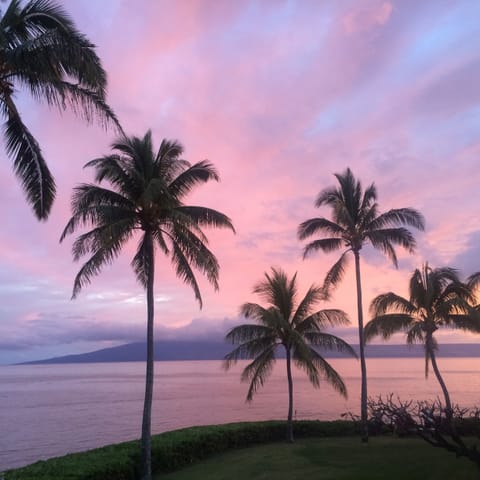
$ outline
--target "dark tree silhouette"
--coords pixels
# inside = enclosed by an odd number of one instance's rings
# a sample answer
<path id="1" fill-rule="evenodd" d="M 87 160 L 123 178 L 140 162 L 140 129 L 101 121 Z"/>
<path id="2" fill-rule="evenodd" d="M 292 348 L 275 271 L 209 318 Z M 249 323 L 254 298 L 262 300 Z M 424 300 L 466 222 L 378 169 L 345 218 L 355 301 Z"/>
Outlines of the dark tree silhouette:
<path id="1" fill-rule="evenodd" d="M 222 213 L 206 207 L 184 205 L 184 197 L 198 185 L 213 180 L 219 180 L 216 170 L 207 160 L 191 165 L 182 158 L 183 148 L 178 142 L 163 140 L 158 152 L 154 152 L 150 131 L 142 138 L 122 136 L 113 146 L 115 153 L 90 161 L 87 165 L 95 168 L 97 184 L 107 180 L 112 188 L 106 188 L 93 184 L 83 184 L 75 189 L 72 199 L 72 215 L 61 237 L 61 241 L 80 227 L 85 226 L 92 229 L 76 238 L 72 248 L 74 260 L 78 261 L 86 255 L 90 256 L 77 275 L 74 283 L 73 297 L 98 274 L 104 265 L 112 263 L 121 252 L 123 246 L 138 233 L 139 237 L 137 251 L 131 263 L 137 279 L 147 292 L 147 353 L 146 386 L 142 428 L 142 479 L 151 480 L 151 414 L 154 371 L 154 270 L 156 249 L 170 257 L 178 277 L 191 286 L 201 307 L 202 300 L 194 269 L 205 275 L 214 288 L 218 289 L 219 263 L 208 247 L 208 241 L 202 227 L 228 228 L 234 230 L 230 219 Z"/>
<path id="2" fill-rule="evenodd" d="M 243 371 L 241 379 L 250 383 L 247 395 L 247 401 L 251 401 L 258 388 L 263 385 L 271 372 L 276 359 L 275 353 L 278 348 L 285 350 L 289 400 L 287 427 L 287 440 L 293 443 L 293 381 L 291 369 L 291 361 L 306 372 L 310 381 L 314 387 L 319 387 L 321 376 L 343 396 L 347 396 L 347 390 L 342 378 L 314 347 L 346 353 L 356 357 L 355 351 L 343 340 L 322 330 L 328 327 L 350 324 L 346 315 L 342 310 L 330 309 L 314 311 L 317 303 L 325 298 L 322 288 L 311 285 L 304 298 L 299 301 L 296 274 L 290 279 L 283 270 L 272 268 L 271 274 L 265 273 L 265 279 L 256 285 L 253 291 L 268 303 L 266 307 L 253 303 L 242 304 L 241 313 L 248 319 L 253 319 L 257 324 L 244 324 L 233 328 L 226 335 L 226 340 L 239 345 L 225 357 L 224 365 L 227 370 L 240 358 L 255 358 Z"/>
<path id="3" fill-rule="evenodd" d="M 320 233 L 321 238 L 312 241 L 304 247 L 304 257 L 319 250 L 328 253 L 338 250 L 344 250 L 339 259 L 327 273 L 324 284 L 326 290 L 339 283 L 344 276 L 348 253 L 352 251 L 355 261 L 359 342 L 362 380 L 361 397 L 362 441 L 368 442 L 367 403 L 367 378 L 363 332 L 363 314 L 360 263 L 360 252 L 366 243 L 386 254 L 397 268 L 397 259 L 394 246 L 399 245 L 411 253 L 416 245 L 414 237 L 404 225 L 424 230 L 424 219 L 419 212 L 411 208 L 392 209 L 384 213 L 378 213 L 377 194 L 376 187 L 372 183 L 364 192 L 360 182 L 356 180 L 349 167 L 343 174 L 335 174 L 340 187 L 329 187 L 320 192 L 315 202 L 315 207 L 328 206 L 332 209 L 332 220 L 321 217 L 309 219 L 301 224 L 298 229 L 298 238 L 303 240 Z"/>
<path id="4" fill-rule="evenodd" d="M 390 292 L 377 296 L 372 302 L 370 308 L 372 318 L 365 327 L 365 338 L 367 342 L 380 334 L 386 341 L 394 334 L 398 332 L 405 332 L 407 344 L 422 343 L 425 347 L 425 375 L 428 375 L 429 363 L 431 362 L 435 375 L 441 387 L 445 401 L 446 412 L 452 411 L 452 404 L 448 390 L 438 367 L 436 359 L 437 342 L 434 336 L 434 332 L 443 327 L 459 329 L 474 332 L 480 332 L 480 318 L 474 308 L 475 302 L 474 292 L 470 284 L 461 282 L 456 271 L 451 268 L 439 268 L 433 269 L 426 264 L 414 271 L 409 283 L 409 299 Z"/>
<path id="5" fill-rule="evenodd" d="M 20 181 L 28 202 L 39 220 L 47 220 L 55 195 L 55 183 L 37 141 L 24 123 L 16 104 L 16 95 L 20 88 L 28 90 L 34 98 L 62 110 L 69 108 L 89 121 L 96 117 L 105 125 L 111 122 L 121 129 L 113 112 L 105 101 L 106 75 L 92 43 L 77 30 L 71 19 L 61 7 L 48 0 L 30 0 L 23 8 L 18 0 L 11 0 L 7 8 L 0 10 L 0 110 L 5 120 L 4 131 L 7 153 L 13 161 L 13 169 Z"/>

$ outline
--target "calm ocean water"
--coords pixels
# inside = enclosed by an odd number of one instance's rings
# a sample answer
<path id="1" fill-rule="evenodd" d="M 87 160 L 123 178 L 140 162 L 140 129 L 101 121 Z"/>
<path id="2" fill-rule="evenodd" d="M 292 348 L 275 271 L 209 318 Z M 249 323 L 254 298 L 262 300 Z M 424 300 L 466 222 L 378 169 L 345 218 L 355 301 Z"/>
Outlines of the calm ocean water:
<path id="1" fill-rule="evenodd" d="M 11 366 L 0 366 L 0 471 L 51 457 L 134 439 L 139 437 L 144 393 L 144 363 L 116 363 L 112 364 Z M 227 373 L 222 370 L 220 361 L 156 362 L 152 431 L 156 433 L 188 426 L 234 422 L 285 418 L 287 411 L 286 377 L 283 362 L 279 361 L 270 379 L 250 404 L 245 403 L 247 385 L 240 383 L 239 377 L 243 362 Z M 297 419 L 336 419 L 345 411 L 358 412 L 360 391 L 359 363 L 351 359 L 332 359 L 331 362 L 345 379 L 349 392 L 349 400 L 344 400 L 324 383 L 319 390 L 313 389 L 302 372 L 294 371 L 294 406 Z M 375 396 L 392 392 L 406 399 L 434 399 L 441 393 L 433 374 L 426 381 L 423 374 L 424 364 L 422 358 L 404 359 L 371 359 L 367 364 L 369 379 L 369 396 Z M 439 364 L 454 402 L 466 406 L 480 405 L 480 358 L 440 358 Z"/>

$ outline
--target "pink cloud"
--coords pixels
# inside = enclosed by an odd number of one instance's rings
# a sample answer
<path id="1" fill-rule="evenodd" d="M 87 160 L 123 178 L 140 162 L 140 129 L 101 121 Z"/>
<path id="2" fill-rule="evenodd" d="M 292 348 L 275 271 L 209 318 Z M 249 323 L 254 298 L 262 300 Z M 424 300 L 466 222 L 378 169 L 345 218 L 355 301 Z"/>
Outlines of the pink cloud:
<path id="1" fill-rule="evenodd" d="M 303 288 L 320 281 L 338 256 L 321 254 L 305 261 L 301 258 L 302 245 L 295 237 L 299 222 L 316 215 L 329 216 L 328 209 L 315 210 L 313 200 L 320 190 L 335 183 L 334 174 L 350 166 L 365 185 L 376 181 L 380 210 L 408 205 L 421 209 L 427 220 L 428 232 L 418 236 L 419 249 L 415 257 L 401 253 L 398 272 L 379 253 L 366 251 L 362 262 L 365 310 L 372 296 L 389 289 L 405 293 L 409 272 L 427 258 L 439 265 L 459 260 L 474 271 L 480 268 L 472 242 L 480 228 L 477 211 L 479 198 L 477 90 L 469 82 L 480 74 L 479 34 L 469 19 L 476 18 L 475 6 L 439 7 L 438 2 L 389 2 L 383 1 L 334 3 L 316 2 L 166 2 L 142 2 L 141 8 L 134 2 L 103 1 L 101 5 L 85 2 L 64 2 L 82 31 L 96 44 L 110 78 L 109 99 L 129 134 L 142 135 L 151 127 L 157 146 L 163 138 L 179 138 L 186 147 L 185 158 L 192 162 L 208 157 L 218 168 L 222 182 L 203 186 L 190 197 L 191 203 L 207 205 L 222 210 L 233 219 L 238 233 L 207 232 L 221 265 L 221 289 L 218 294 L 200 278 L 205 307 L 200 314 L 191 290 L 176 278 L 168 259 L 158 256 L 156 294 L 169 300 L 157 302 L 157 323 L 166 327 L 187 325 L 194 318 L 235 318 L 241 303 L 253 299 L 252 287 L 273 264 L 298 273 Z M 0 165 L 3 228 L 0 234 L 0 306 L 0 335 L 14 337 L 16 324 L 27 335 L 26 314 L 60 323 L 59 318 L 71 314 L 105 325 L 144 325 L 143 293 L 129 265 L 135 247 L 132 242 L 113 266 L 106 268 L 74 302 L 69 301 L 74 276 L 80 265 L 71 263 L 70 240 L 58 246 L 58 238 L 70 215 L 69 202 L 73 186 L 93 180 L 92 172 L 81 168 L 88 160 L 109 152 L 115 132 L 85 125 L 69 113 L 61 115 L 20 95 L 23 117 L 42 145 L 58 184 L 58 198 L 48 223 L 38 225 L 28 209 L 7 160 Z M 355 288 L 351 266 L 330 305 L 346 309 L 355 325 Z M 35 287 L 35 295 L 21 287 Z"/>
<path id="2" fill-rule="evenodd" d="M 343 17 L 342 22 L 344 28 L 347 34 L 351 34 L 368 31 L 373 28 L 385 25 L 389 20 L 394 9 L 394 8 L 391 2 L 383 1 L 385 2 L 376 2 L 366 7 L 362 4 L 362 6 L 351 11 Z"/>

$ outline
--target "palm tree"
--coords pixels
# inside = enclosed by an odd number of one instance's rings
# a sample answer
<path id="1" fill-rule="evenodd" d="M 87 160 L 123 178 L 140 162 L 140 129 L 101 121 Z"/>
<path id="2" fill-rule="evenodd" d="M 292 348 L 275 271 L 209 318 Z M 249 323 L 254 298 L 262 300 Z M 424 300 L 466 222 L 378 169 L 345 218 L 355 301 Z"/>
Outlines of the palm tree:
<path id="1" fill-rule="evenodd" d="M 208 240 L 201 227 L 225 227 L 234 230 L 230 219 L 222 213 L 206 207 L 184 205 L 184 197 L 195 187 L 210 180 L 219 180 L 217 172 L 210 162 L 202 161 L 192 165 L 181 159 L 183 148 L 178 142 L 163 140 L 158 152 L 154 152 L 150 130 L 143 138 L 123 136 L 112 145 L 115 153 L 88 162 L 86 166 L 94 167 L 96 171 L 96 182 L 109 181 L 111 188 L 106 188 L 93 184 L 82 184 L 75 189 L 72 199 L 72 215 L 61 237 L 61 241 L 80 227 L 85 226 L 92 229 L 76 238 L 72 250 L 75 262 L 85 255 L 90 256 L 77 275 L 74 282 L 73 297 L 98 274 L 104 265 L 112 263 L 126 243 L 139 233 L 138 247 L 131 264 L 138 280 L 147 292 L 147 351 L 146 386 L 141 438 L 143 479 L 151 479 L 151 412 L 153 387 L 154 349 L 153 331 L 154 321 L 154 270 L 156 249 L 170 257 L 178 277 L 193 288 L 196 299 L 202 308 L 202 299 L 193 268 L 198 269 L 217 290 L 219 269 L 218 261 L 208 247 Z"/>
<path id="2" fill-rule="evenodd" d="M 241 378 L 243 382 L 250 382 L 246 400 L 250 402 L 258 388 L 264 384 L 273 367 L 277 347 L 285 349 L 289 400 L 287 428 L 287 440 L 293 443 L 293 427 L 292 423 L 293 405 L 293 382 L 291 368 L 291 361 L 306 372 L 312 385 L 318 389 L 321 375 L 343 396 L 347 397 L 347 389 L 341 377 L 335 370 L 313 347 L 344 352 L 356 357 L 355 351 L 343 340 L 331 334 L 326 333 L 322 330 L 328 326 L 346 325 L 350 322 L 343 311 L 334 309 L 314 311 L 316 304 L 325 297 L 322 289 L 313 285 L 309 289 L 304 298 L 297 303 L 298 292 L 296 274 L 290 280 L 283 270 L 272 268 L 271 274 L 265 273 L 265 279 L 256 285 L 253 291 L 268 303 L 267 308 L 255 303 L 246 303 L 241 306 L 241 314 L 254 320 L 258 324 L 245 324 L 235 327 L 227 333 L 226 340 L 238 345 L 232 352 L 225 356 L 224 367 L 228 370 L 238 359 L 255 357 L 253 361 L 244 368 Z"/>
<path id="3" fill-rule="evenodd" d="M 55 194 L 55 183 L 44 158 L 39 144 L 22 120 L 15 99 L 18 90 L 24 86 L 36 99 L 63 110 L 69 108 L 89 121 L 97 117 L 105 124 L 112 121 L 120 128 L 113 112 L 105 101 L 106 75 L 94 50 L 94 45 L 78 31 L 70 18 L 62 8 L 47 0 L 31 0 L 23 8 L 18 0 L 12 0 L 0 18 L 0 109 L 5 120 L 4 131 L 7 154 L 12 158 L 14 171 L 20 181 L 28 202 L 32 207 L 37 218 L 41 220 L 47 220 Z"/>
<path id="4" fill-rule="evenodd" d="M 367 342 L 379 334 L 387 341 L 396 332 L 405 332 L 407 344 L 422 343 L 425 347 L 425 375 L 427 377 L 430 361 L 444 396 L 447 412 L 452 412 L 452 406 L 448 390 L 438 368 L 436 358 L 437 342 L 434 336 L 434 332 L 443 327 L 455 328 L 475 332 L 480 332 L 480 319 L 474 309 L 475 295 L 471 285 L 461 282 L 456 271 L 451 268 L 439 268 L 433 269 L 425 263 L 421 269 L 415 269 L 409 283 L 409 295 L 408 299 L 391 292 L 379 295 L 371 302 L 370 311 L 373 318 L 365 325 L 365 338 Z"/>
<path id="5" fill-rule="evenodd" d="M 356 179 L 348 167 L 344 173 L 335 175 L 339 183 L 339 187 L 329 187 L 320 192 L 315 202 L 316 208 L 326 205 L 332 208 L 332 221 L 322 217 L 309 219 L 301 224 L 298 229 L 298 236 L 301 241 L 320 233 L 323 238 L 313 240 L 304 247 L 304 258 L 313 252 L 321 250 L 326 253 L 342 249 L 344 250 L 339 259 L 327 273 L 323 287 L 328 290 L 339 283 L 344 276 L 348 253 L 352 252 L 355 260 L 359 345 L 361 368 L 361 406 L 362 442 L 368 442 L 367 404 L 367 375 L 364 349 L 363 326 L 363 315 L 360 264 L 360 252 L 364 245 L 369 244 L 381 251 L 391 259 L 394 265 L 398 267 L 394 246 L 399 245 L 411 253 L 417 244 L 411 232 L 404 225 L 412 226 L 420 230 L 424 230 L 424 219 L 419 212 L 411 208 L 392 209 L 384 213 L 378 213 L 377 195 L 376 186 L 372 183 L 364 192 L 360 182 Z"/>

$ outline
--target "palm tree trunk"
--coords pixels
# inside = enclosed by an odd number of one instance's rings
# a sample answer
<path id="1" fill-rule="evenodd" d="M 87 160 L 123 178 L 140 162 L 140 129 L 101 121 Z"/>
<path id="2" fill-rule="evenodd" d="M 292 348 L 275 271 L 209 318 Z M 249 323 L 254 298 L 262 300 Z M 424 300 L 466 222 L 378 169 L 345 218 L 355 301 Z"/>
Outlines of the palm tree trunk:
<path id="1" fill-rule="evenodd" d="M 146 249 L 148 257 L 147 300 L 147 353 L 146 376 L 146 381 L 144 405 L 142 425 L 141 451 L 142 473 L 142 480 L 151 480 L 152 476 L 151 467 L 151 418 L 154 376 L 154 333 L 153 329 L 154 323 L 154 296 L 153 292 L 154 278 L 154 253 L 153 240 L 151 234 L 147 232 L 145 235 Z"/>
<path id="2" fill-rule="evenodd" d="M 288 412 L 287 429 L 287 441 L 291 443 L 295 442 L 294 441 L 293 432 L 293 382 L 291 370 L 291 353 L 290 348 L 286 348 L 286 355 L 287 377 L 288 382 L 289 402 Z"/>
<path id="3" fill-rule="evenodd" d="M 436 377 L 440 385 L 444 396 L 447 416 L 450 419 L 453 412 L 450 398 L 448 390 L 442 376 L 441 376 L 436 360 L 435 351 L 433 347 L 433 340 L 431 335 L 427 335 L 426 344 L 427 351 L 431 361 L 432 367 L 434 371 Z"/>
<path id="4" fill-rule="evenodd" d="M 356 278 L 357 300 L 358 323 L 359 333 L 359 345 L 361 369 L 361 439 L 363 443 L 368 443 L 368 425 L 367 402 L 367 376 L 365 355 L 364 348 L 365 344 L 364 337 L 363 313 L 361 280 L 360 267 L 360 256 L 358 250 L 354 250 Z"/>

